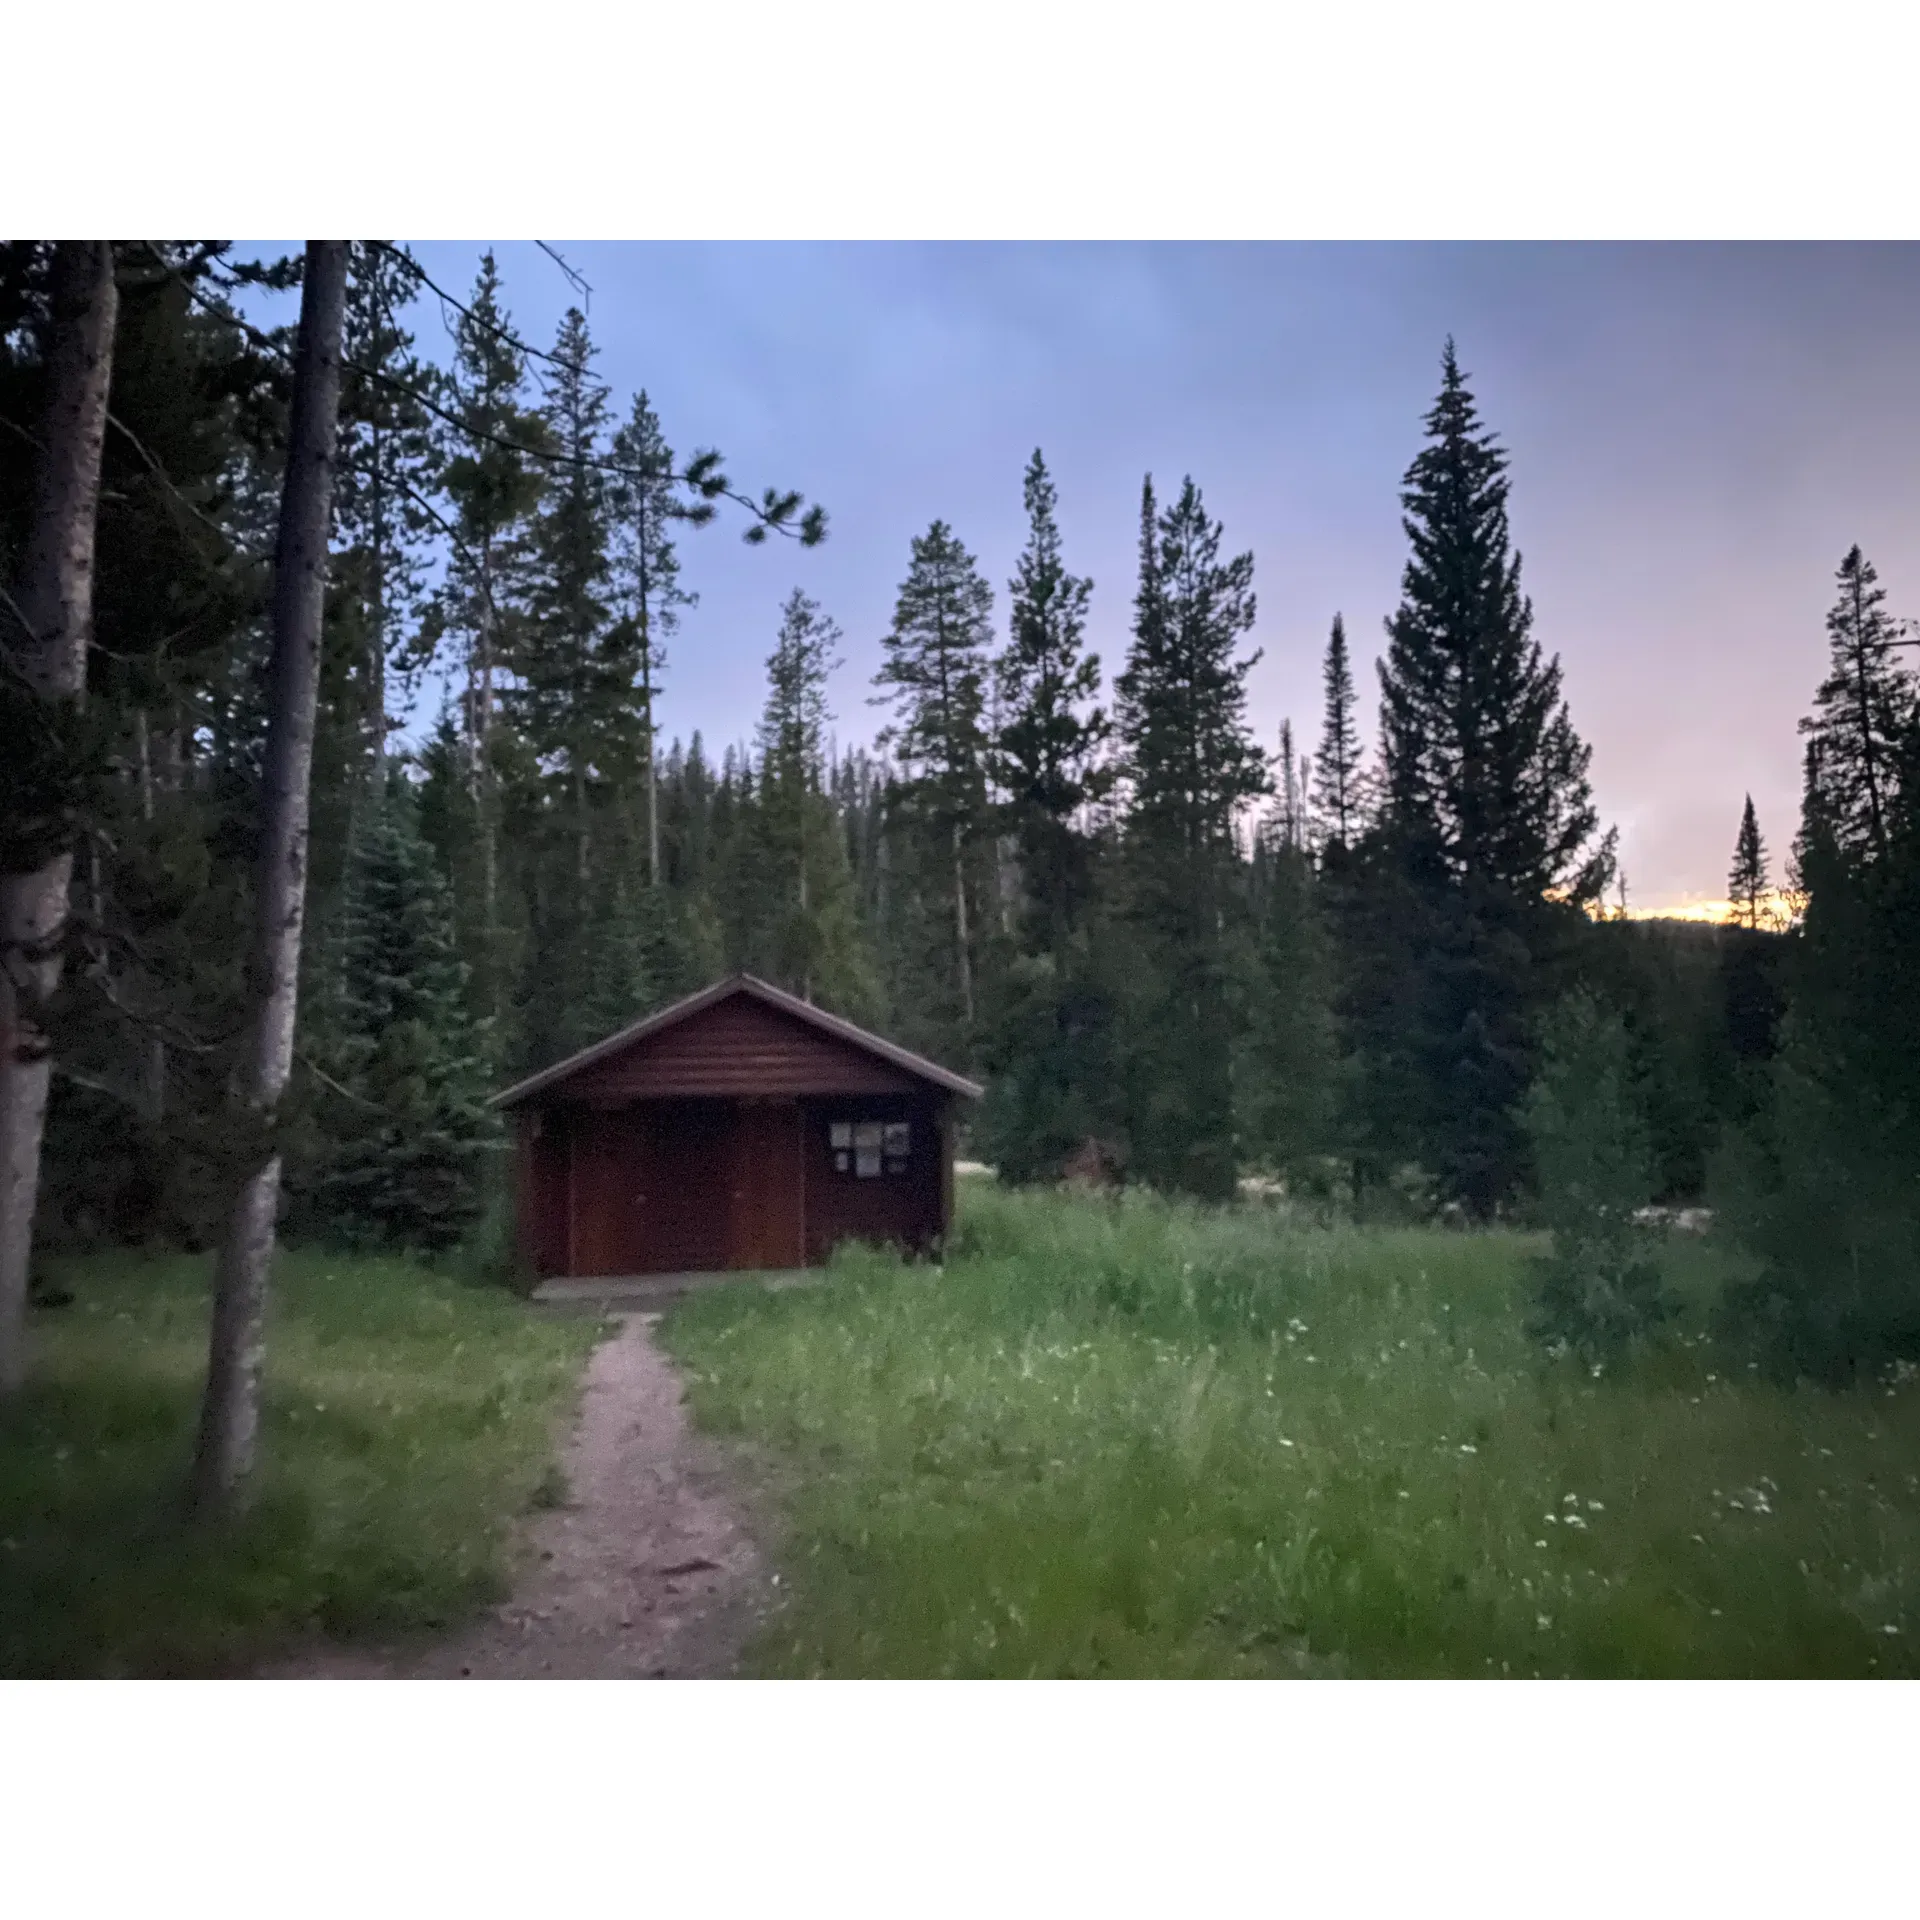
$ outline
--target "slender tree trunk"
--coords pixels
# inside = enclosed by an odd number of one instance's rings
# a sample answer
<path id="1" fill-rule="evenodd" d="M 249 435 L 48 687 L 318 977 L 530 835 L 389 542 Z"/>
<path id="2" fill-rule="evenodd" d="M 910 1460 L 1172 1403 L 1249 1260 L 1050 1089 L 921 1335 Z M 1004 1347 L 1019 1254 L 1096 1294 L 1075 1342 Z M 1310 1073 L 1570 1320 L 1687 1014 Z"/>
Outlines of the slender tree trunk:
<path id="1" fill-rule="evenodd" d="M 813 952 L 812 928 L 808 919 L 809 901 L 807 861 L 807 789 L 803 781 L 801 789 L 798 841 L 798 893 L 799 929 L 802 946 L 802 999 L 811 1003 L 811 971 Z"/>
<path id="2" fill-rule="evenodd" d="M 384 791 L 385 767 L 385 746 L 388 730 L 386 707 L 387 615 L 385 591 L 387 567 L 387 533 L 382 463 L 384 458 L 383 435 L 376 421 L 372 434 L 373 538 L 372 629 L 369 663 L 369 701 L 373 735 L 373 763 L 377 791 Z"/>
<path id="3" fill-rule="evenodd" d="M 952 826 L 955 920 L 958 975 L 963 1013 L 970 1039 L 974 1022 L 974 1001 L 964 869 L 963 840 L 961 825 L 956 817 Z"/>
<path id="4" fill-rule="evenodd" d="M 30 532 L 15 602 L 26 631 L 14 637 L 13 653 L 30 690 L 44 702 L 77 704 L 83 699 L 92 610 L 95 532 L 117 306 L 110 242 L 64 242 L 55 250 L 52 286 L 52 327 L 47 366 L 47 405 Z M 60 952 L 68 914 L 72 854 L 64 850 L 33 873 L 0 875 L 0 1397 L 15 1391 L 25 1380 L 25 1319 L 52 1051 L 40 1024 L 60 981 Z"/>
<path id="5" fill-rule="evenodd" d="M 272 1131 L 292 1062 L 308 858 L 310 784 L 336 449 L 348 243 L 312 241 L 307 248 L 286 468 L 275 554 L 267 741 L 261 797 L 262 835 L 250 977 L 252 1034 L 236 1094 L 260 1129 L 259 1156 L 240 1182 L 217 1270 L 208 1373 L 190 1485 L 190 1508 L 201 1517 L 221 1514 L 235 1506 L 254 1461 L 264 1345 L 264 1313 L 283 1165 Z"/>
<path id="6" fill-rule="evenodd" d="M 139 1089 L 140 1112 L 150 1125 L 158 1126 L 164 1118 L 167 1065 L 165 1041 L 156 1032 L 146 1039 Z M 150 825 L 155 813 L 153 762 L 150 722 L 146 708 L 136 708 L 136 775 L 141 819 Z"/>
<path id="7" fill-rule="evenodd" d="M 659 885 L 659 837 L 656 752 L 653 701 L 654 693 L 651 675 L 651 644 L 647 626 L 643 619 L 641 628 L 642 650 L 642 682 L 645 713 L 645 744 L 647 759 L 647 816 L 649 879 L 652 886 Z"/>

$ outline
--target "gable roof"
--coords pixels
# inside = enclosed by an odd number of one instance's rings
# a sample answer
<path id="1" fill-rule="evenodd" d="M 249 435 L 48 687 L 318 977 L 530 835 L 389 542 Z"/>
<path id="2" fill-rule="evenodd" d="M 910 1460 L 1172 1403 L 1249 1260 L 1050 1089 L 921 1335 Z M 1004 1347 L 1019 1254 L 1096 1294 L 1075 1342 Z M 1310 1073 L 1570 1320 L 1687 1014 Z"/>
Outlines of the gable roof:
<path id="1" fill-rule="evenodd" d="M 915 1077 L 966 1098 L 980 1099 L 985 1089 L 970 1080 L 747 973 L 737 973 L 649 1015 L 610 1036 L 517 1083 L 492 1098 L 491 1106 L 508 1109 L 600 1062 L 674 1026 L 727 999 L 743 994 L 801 1021 L 831 1037 L 881 1059 Z"/>

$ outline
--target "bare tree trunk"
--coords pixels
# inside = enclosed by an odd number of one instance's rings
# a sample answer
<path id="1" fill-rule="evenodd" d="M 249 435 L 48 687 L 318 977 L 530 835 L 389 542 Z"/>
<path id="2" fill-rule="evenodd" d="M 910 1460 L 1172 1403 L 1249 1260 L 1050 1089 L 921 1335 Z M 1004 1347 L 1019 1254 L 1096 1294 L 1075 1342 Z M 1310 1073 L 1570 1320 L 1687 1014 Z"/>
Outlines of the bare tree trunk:
<path id="1" fill-rule="evenodd" d="M 110 242 L 61 242 L 54 258 L 46 413 L 31 526 L 14 609 L 25 629 L 12 649 L 28 688 L 45 702 L 81 702 L 92 616 L 95 533 L 117 307 Z M 41 1023 L 60 981 L 60 952 L 68 914 L 72 854 L 64 850 L 33 873 L 0 875 L 0 1397 L 24 1383 L 26 1302 L 52 1054 Z"/>
<path id="2" fill-rule="evenodd" d="M 969 950 L 969 932 L 966 898 L 962 829 L 957 818 L 952 827 L 958 976 L 964 1017 L 970 1037 L 975 1018 L 972 972 Z"/>
<path id="3" fill-rule="evenodd" d="M 801 790 L 801 806 L 798 848 L 798 891 L 799 929 L 802 946 L 802 999 L 811 1004 L 811 971 L 813 955 L 812 929 L 808 919 L 809 899 L 807 861 L 807 825 L 806 810 L 807 790 L 803 783 Z"/>
<path id="4" fill-rule="evenodd" d="M 657 774 L 657 757 L 653 713 L 653 694 L 650 665 L 643 664 L 643 683 L 646 717 L 645 737 L 647 758 L 647 807 L 649 883 L 656 888 L 659 884 L 659 832 Z"/>
<path id="5" fill-rule="evenodd" d="M 267 739 L 261 799 L 262 836 L 250 978 L 252 1034 L 236 1095 L 261 1128 L 260 1156 L 241 1181 L 217 1268 L 207 1381 L 190 1482 L 190 1506 L 200 1516 L 223 1513 L 235 1505 L 254 1460 L 264 1342 L 264 1312 L 283 1164 L 271 1132 L 292 1064 L 308 855 L 310 782 L 335 463 L 348 244 L 313 240 L 307 247 L 286 467 L 275 555 Z"/>

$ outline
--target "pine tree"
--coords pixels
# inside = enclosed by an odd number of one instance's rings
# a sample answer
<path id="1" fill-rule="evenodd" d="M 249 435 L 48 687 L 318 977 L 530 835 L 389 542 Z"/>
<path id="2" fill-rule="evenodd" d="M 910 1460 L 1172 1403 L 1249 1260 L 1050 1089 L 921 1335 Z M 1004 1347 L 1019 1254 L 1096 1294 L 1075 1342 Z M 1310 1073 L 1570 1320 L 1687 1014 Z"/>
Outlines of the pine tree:
<path id="1" fill-rule="evenodd" d="M 1117 1075 L 1117 998 L 1109 973 L 1114 937 L 1100 921 L 1098 843 L 1090 820 L 1112 787 L 1111 770 L 1100 758 L 1111 728 L 1099 706 L 1100 660 L 1083 646 L 1092 582 L 1066 572 L 1056 517 L 1057 495 L 1038 449 L 1023 479 L 1030 534 L 1010 586 L 1009 640 L 995 662 L 991 764 L 1017 866 L 1017 903 L 1012 922 L 1014 952 L 997 984 L 981 1050 L 989 1085 L 978 1136 L 1005 1180 L 1054 1179 L 1069 1156 L 1092 1139 L 1110 1154 L 1123 1127 Z"/>
<path id="2" fill-rule="evenodd" d="M 1402 496 L 1411 550 L 1381 672 L 1386 833 L 1420 910 L 1401 963 L 1415 976 L 1399 996 L 1417 1024 L 1405 1044 L 1423 1088 L 1423 1154 L 1451 1197 L 1485 1218 L 1515 1189 L 1526 1160 L 1515 1108 L 1529 1076 L 1530 1024 L 1555 955 L 1575 937 L 1579 909 L 1600 898 L 1612 870 L 1614 837 L 1599 838 L 1587 775 L 1590 751 L 1574 732 L 1561 691 L 1559 663 L 1541 654 L 1507 528 L 1507 456 L 1482 428 L 1449 340 L 1440 395 L 1426 419 L 1428 442 L 1409 467 Z"/>
<path id="3" fill-rule="evenodd" d="M 983 723 L 987 650 L 990 644 L 992 595 L 972 556 L 943 520 L 912 541 L 910 570 L 900 589 L 876 684 L 890 690 L 895 719 L 879 742 L 893 748 L 903 772 L 897 798 L 926 837 L 944 864 L 951 911 L 949 943 L 956 1022 L 953 1050 L 964 1056 L 972 1051 L 976 1023 L 975 982 L 981 931 L 981 854 L 988 850 L 987 741 Z"/>
<path id="4" fill-rule="evenodd" d="M 489 1073 L 483 1037 L 466 1004 L 466 971 L 455 950 L 450 896 L 420 829 L 415 795 L 396 768 L 360 832 L 351 859 L 342 924 L 331 946 L 338 971 L 335 1017 L 326 1041 L 329 1147 L 313 1181 L 315 1209 L 330 1231 L 346 1239 L 436 1251 L 456 1245 L 481 1214 L 488 1157 L 499 1131 L 486 1105 Z"/>
<path id="5" fill-rule="evenodd" d="M 1309 845 L 1309 820 L 1306 796 L 1311 777 L 1311 766 L 1296 751 L 1290 719 L 1282 720 L 1276 766 L 1276 804 L 1273 825 L 1280 846 L 1294 853 L 1304 853 Z"/>
<path id="6" fill-rule="evenodd" d="M 432 499 L 439 486 L 440 443 L 432 416 L 417 396 L 435 385 L 398 316 L 417 288 L 410 267 L 382 242 L 355 242 L 351 254 L 347 304 L 335 547 L 329 596 L 336 610 L 346 601 L 353 625 L 357 719 L 377 788 L 388 736 L 399 721 L 393 695 L 419 672 L 411 642 L 422 612 L 429 545 L 437 530 Z"/>
<path id="7" fill-rule="evenodd" d="M 1231 1197 L 1236 1177 L 1232 1060 L 1237 1024 L 1234 952 L 1238 858 L 1234 835 L 1239 809 L 1268 786 L 1264 761 L 1247 726 L 1245 680 L 1258 655 L 1237 658 L 1238 643 L 1255 621 L 1252 554 L 1220 560 L 1221 526 L 1210 518 L 1190 477 L 1169 509 L 1157 514 L 1150 477 L 1142 489 L 1140 573 L 1132 649 L 1116 685 L 1118 733 L 1126 756 L 1127 803 L 1123 838 L 1129 917 L 1139 940 L 1136 995 L 1131 1012 L 1131 1141 L 1135 1163 L 1150 1182 L 1213 1198 Z"/>
<path id="8" fill-rule="evenodd" d="M 443 471 L 452 529 L 445 575 L 423 638 L 428 653 L 449 633 L 458 640 L 459 728 L 474 831 L 471 876 L 455 873 L 461 950 L 473 973 L 473 998 L 493 1023 L 497 1044 L 504 1040 L 509 991 L 519 969 L 514 924 L 506 912 L 500 873 L 502 773 L 513 761 L 512 743 L 495 728 L 500 680 L 525 604 L 529 524 L 546 486 L 542 464 L 515 448 L 544 444 L 544 425 L 528 405 L 526 354 L 511 333 L 494 256 L 487 253 L 467 306 L 453 328 L 453 352 L 444 410 L 460 423 L 447 431 Z"/>
<path id="9" fill-rule="evenodd" d="M 1728 879 L 1728 896 L 1735 920 L 1749 931 L 1759 931 L 1769 886 L 1766 849 L 1759 830 L 1752 800 L 1749 793 L 1745 798 L 1733 860 Z"/>
<path id="10" fill-rule="evenodd" d="M 1771 1102 L 1735 1148 L 1745 1176 L 1731 1180 L 1728 1214 L 1762 1271 L 1728 1301 L 1732 1327 L 1753 1337 L 1780 1372 L 1841 1383 L 1920 1356 L 1920 1202 L 1912 1172 L 1920 1160 L 1920 997 L 1914 987 L 1914 956 L 1920 952 L 1920 721 L 1914 715 L 1910 678 L 1889 658 L 1894 635 L 1872 573 L 1855 550 L 1843 566 L 1841 602 L 1829 624 L 1834 658 L 1808 723 L 1804 805 L 1792 876 L 1802 916 L 1784 968 L 1789 997 L 1770 1071 Z"/>
<path id="11" fill-rule="evenodd" d="M 13 743 L 21 738 L 47 743 L 48 779 L 39 785 L 33 833 L 9 818 L 0 866 L 0 1399 L 23 1386 L 29 1269 L 52 1060 L 41 1026 L 59 984 L 74 858 L 59 804 L 44 808 L 49 788 L 63 802 L 76 731 L 70 716 L 84 701 L 92 612 L 92 576 L 118 299 L 112 247 L 104 241 L 68 241 L 53 249 L 44 407 L 38 425 L 32 512 L 17 581 L 3 603 L 7 624 L 0 712 L 8 720 L 8 758 L 40 760 Z"/>
<path id="12" fill-rule="evenodd" d="M 1356 696 L 1342 616 L 1334 614 L 1323 669 L 1325 704 L 1320 741 L 1315 754 L 1311 798 L 1318 834 L 1325 856 L 1342 865 L 1358 840 L 1366 821 L 1366 783 L 1363 763 L 1364 751 L 1354 719 Z"/>
<path id="13" fill-rule="evenodd" d="M 1238 1086 L 1244 1138 L 1253 1157 L 1282 1176 L 1293 1193 L 1323 1188 L 1327 1164 L 1340 1149 L 1340 1083 L 1330 945 L 1319 883 L 1306 843 L 1300 776 L 1294 766 L 1290 725 L 1283 722 L 1279 801 L 1255 838 L 1250 874 L 1253 958 Z"/>
<path id="14" fill-rule="evenodd" d="M 1841 856 L 1856 864 L 1885 855 L 1899 754 L 1916 712 L 1915 676 L 1896 659 L 1899 631 L 1884 609 L 1884 591 L 1857 544 L 1844 557 L 1837 574 L 1838 596 L 1826 622 L 1830 646 L 1830 669 L 1815 695 L 1815 711 L 1799 724 L 1815 755 L 1810 764 L 1819 783 L 1820 817 Z"/>
<path id="15" fill-rule="evenodd" d="M 768 660 L 768 696 L 757 734 L 759 793 L 752 795 L 750 770 L 744 770 L 737 806 L 748 814 L 734 844 L 750 857 L 757 855 L 767 884 L 751 883 L 743 890 L 765 927 L 766 957 L 758 969 L 808 1000 L 818 998 L 854 1016 L 871 1008 L 873 985 L 861 944 L 846 849 L 823 788 L 826 756 L 827 678 L 837 668 L 841 629 L 797 587 L 785 602 L 775 648 Z"/>
<path id="16" fill-rule="evenodd" d="M 1106 715 L 1093 705 L 1100 683 L 1099 656 L 1082 648 L 1093 582 L 1066 572 L 1055 514 L 1058 496 L 1037 448 L 1023 480 L 1030 536 L 1009 589 L 1011 612 L 1009 641 L 994 666 L 1003 717 L 993 742 L 995 771 L 1019 854 L 1022 906 L 1020 920 L 1022 945 L 1029 952 L 1053 952 L 1061 936 L 1079 923 L 1086 909 L 1091 870 L 1089 841 L 1078 825 L 1081 812 L 1105 790 L 1097 757 L 1109 731 Z"/>
<path id="17" fill-rule="evenodd" d="M 674 477 L 673 457 L 644 389 L 635 396 L 629 420 L 614 436 L 611 455 L 624 470 L 614 481 L 611 496 L 616 532 L 614 575 L 624 623 L 617 640 L 638 678 L 646 763 L 646 836 L 649 881 L 659 885 L 660 861 L 655 700 L 659 675 L 666 665 L 665 642 L 678 631 L 680 610 L 695 607 L 699 598 L 679 586 L 680 564 L 669 530 L 676 521 L 697 522 L 712 509 L 703 503 L 688 506 L 680 499 Z"/>
<path id="18" fill-rule="evenodd" d="M 208 1370 L 191 1472 L 190 1505 L 203 1518 L 224 1514 L 239 1501 L 253 1462 L 258 1428 L 267 1287 L 275 1241 L 284 1157 L 273 1128 L 293 1063 L 308 857 L 310 783 L 332 504 L 348 258 L 345 242 L 313 242 L 308 243 L 275 562 L 269 690 L 248 984 L 246 1056 L 232 1089 L 240 1142 L 228 1231 L 216 1267 Z"/>

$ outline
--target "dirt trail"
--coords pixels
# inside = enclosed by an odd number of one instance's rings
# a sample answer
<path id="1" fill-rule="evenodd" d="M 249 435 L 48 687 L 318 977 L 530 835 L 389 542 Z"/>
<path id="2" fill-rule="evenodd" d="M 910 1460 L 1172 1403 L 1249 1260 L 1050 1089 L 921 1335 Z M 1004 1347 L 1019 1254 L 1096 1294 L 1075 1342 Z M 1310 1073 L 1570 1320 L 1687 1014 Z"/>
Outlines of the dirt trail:
<path id="1" fill-rule="evenodd" d="M 509 1602 L 455 1637 L 411 1650 L 368 1652 L 326 1649 L 274 1667 L 272 1677 L 393 1677 L 554 1678 L 701 1677 L 729 1674 L 764 1607 L 767 1578 L 716 1451 L 690 1430 L 675 1370 L 651 1338 L 657 1314 L 626 1315 L 618 1333 L 596 1348 L 585 1377 L 579 1422 L 564 1461 L 569 1504 L 536 1516 L 527 1526 L 526 1567 Z"/>

